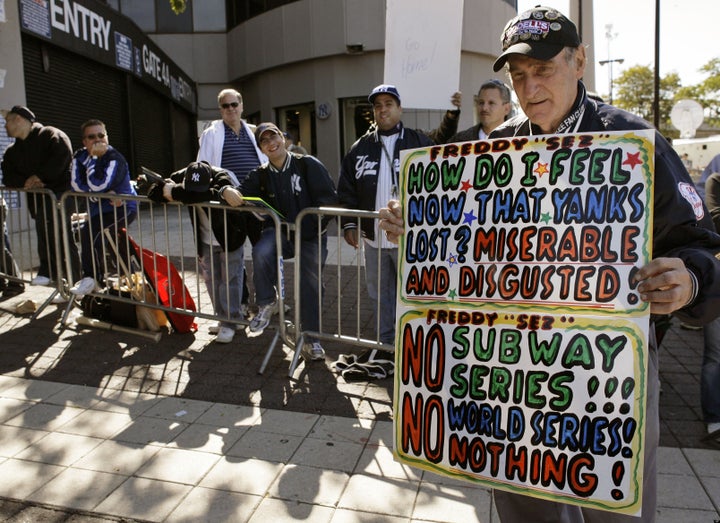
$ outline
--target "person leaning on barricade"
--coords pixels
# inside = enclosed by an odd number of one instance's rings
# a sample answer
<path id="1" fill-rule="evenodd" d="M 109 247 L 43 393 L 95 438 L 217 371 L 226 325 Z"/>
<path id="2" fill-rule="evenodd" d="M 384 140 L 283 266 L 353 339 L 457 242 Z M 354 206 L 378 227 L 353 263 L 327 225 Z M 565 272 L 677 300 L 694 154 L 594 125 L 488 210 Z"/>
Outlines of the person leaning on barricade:
<path id="1" fill-rule="evenodd" d="M 12 188 L 22 188 L 27 190 L 44 189 L 52 191 L 58 199 L 66 191 L 70 189 L 70 165 L 72 157 L 72 147 L 68 136 L 61 130 L 51 126 L 45 126 L 37 122 L 34 113 L 24 106 L 15 106 L 4 112 L 5 127 L 9 137 L 16 139 L 6 150 L 2 160 L 3 184 Z M 37 274 L 31 281 L 31 285 L 48 285 L 57 278 L 56 271 L 58 260 L 62 258 L 56 250 L 55 225 L 55 217 L 57 210 L 49 197 L 43 194 L 28 194 L 28 209 L 35 222 L 38 255 L 40 262 Z M 78 250 L 74 242 L 69 242 L 70 266 L 74 274 L 68 275 L 68 281 L 75 282 L 80 264 Z M 65 227 L 70 230 L 70 213 L 68 212 Z M 64 301 L 60 294 L 54 302 Z"/>
<path id="2" fill-rule="evenodd" d="M 108 195 L 113 194 L 138 196 L 132 183 L 128 165 L 123 155 L 109 144 L 109 138 L 104 122 L 92 118 L 81 125 L 83 147 L 75 152 L 71 168 L 71 189 L 76 192 Z M 82 277 L 69 291 L 76 296 L 83 296 L 97 289 L 103 282 L 104 250 L 104 230 L 108 230 L 113 238 L 117 238 L 117 231 L 130 225 L 137 218 L 137 201 L 107 198 L 90 198 L 87 203 L 88 217 L 80 226 Z M 120 250 L 124 247 L 116 241 Z"/>
<path id="3" fill-rule="evenodd" d="M 244 277 L 244 243 L 249 234 L 257 237 L 258 231 L 257 221 L 245 213 L 230 211 L 216 207 L 194 206 L 188 209 L 194 229 L 199 264 L 218 322 L 215 341 L 219 343 L 230 343 L 244 316 L 241 305 Z M 214 201 L 224 204 L 223 190 L 234 185 L 232 176 L 225 170 L 212 166 L 206 162 L 191 162 L 186 168 L 176 171 L 166 181 L 153 183 L 149 188 L 148 197 L 158 203 L 177 201 L 186 204 L 193 204 Z"/>
<path id="4" fill-rule="evenodd" d="M 538 6 L 517 16 L 506 25 L 502 38 L 503 54 L 494 62 L 496 72 L 505 65 L 524 113 L 511 119 L 491 133 L 490 138 L 652 128 L 649 124 L 635 115 L 588 98 L 582 79 L 586 61 L 585 49 L 572 22 L 555 9 Z M 720 236 L 715 233 L 707 210 L 693 189 L 693 184 L 680 159 L 660 133 L 655 132 L 655 183 L 653 225 L 653 260 L 638 270 L 633 279 L 643 301 L 650 303 L 651 320 L 659 314 L 675 313 L 685 321 L 701 324 L 712 320 L 720 311 L 720 265 L 714 255 L 720 248 Z M 494 491 L 495 502 L 501 521 L 514 523 L 534 521 L 631 523 L 655 521 L 657 498 L 657 450 L 659 439 L 659 387 L 657 349 L 651 321 L 649 339 L 647 413 L 645 428 L 642 514 L 640 518 L 545 500 L 499 490 Z M 389 240 L 396 242 L 403 231 L 402 211 L 395 199 L 380 211 L 380 225 Z"/>
<path id="5" fill-rule="evenodd" d="M 255 137 L 262 151 L 270 161 L 250 172 L 238 189 L 229 188 L 222 192 L 229 205 L 236 206 L 245 204 L 244 197 L 259 197 L 283 215 L 282 248 L 281 256 L 286 259 L 294 257 L 294 221 L 304 208 L 337 205 L 337 195 L 334 184 L 327 170 L 321 162 L 312 156 L 302 156 L 287 152 L 282 131 L 274 123 L 262 123 L 256 128 Z M 302 222 L 301 267 L 300 293 L 301 303 L 300 311 L 303 330 L 317 331 L 319 327 L 319 294 L 321 285 L 318 264 L 323 265 L 327 256 L 326 218 L 322 230 L 318 230 L 316 217 L 307 215 Z M 276 296 L 277 274 L 277 252 L 274 221 L 266 218 L 262 223 L 261 237 L 253 248 L 253 275 L 259 312 L 250 322 L 251 332 L 262 332 L 268 325 L 274 310 L 277 306 Z M 311 340 L 304 347 L 309 347 L 305 355 L 313 360 L 321 360 L 326 356 L 320 342 Z"/>

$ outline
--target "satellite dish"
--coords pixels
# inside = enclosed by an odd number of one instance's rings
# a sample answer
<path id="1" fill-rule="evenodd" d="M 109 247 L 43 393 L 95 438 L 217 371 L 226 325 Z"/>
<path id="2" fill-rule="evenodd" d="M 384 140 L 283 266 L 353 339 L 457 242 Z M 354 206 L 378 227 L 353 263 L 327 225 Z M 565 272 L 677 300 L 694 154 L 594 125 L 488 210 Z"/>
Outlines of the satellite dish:
<path id="1" fill-rule="evenodd" d="M 703 107 L 697 101 L 688 99 L 684 99 L 678 101 L 672 108 L 670 115 L 673 126 L 680 131 L 680 138 L 691 138 L 695 136 L 695 131 L 702 124 L 704 117 Z"/>

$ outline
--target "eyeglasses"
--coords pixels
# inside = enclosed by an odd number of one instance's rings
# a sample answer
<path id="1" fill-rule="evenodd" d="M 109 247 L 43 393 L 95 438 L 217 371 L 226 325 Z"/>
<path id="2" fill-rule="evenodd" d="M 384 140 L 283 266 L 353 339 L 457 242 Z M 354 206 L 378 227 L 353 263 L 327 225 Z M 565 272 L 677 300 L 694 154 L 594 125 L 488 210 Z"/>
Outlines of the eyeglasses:
<path id="1" fill-rule="evenodd" d="M 99 132 L 101 133 L 86 135 L 84 139 L 90 140 L 101 139 L 105 138 L 107 136 L 106 133 Z"/>
<path id="2" fill-rule="evenodd" d="M 230 103 L 224 103 L 220 104 L 221 108 L 224 109 L 229 109 L 230 107 L 235 108 L 236 108 L 240 105 L 239 102 L 232 102 Z"/>

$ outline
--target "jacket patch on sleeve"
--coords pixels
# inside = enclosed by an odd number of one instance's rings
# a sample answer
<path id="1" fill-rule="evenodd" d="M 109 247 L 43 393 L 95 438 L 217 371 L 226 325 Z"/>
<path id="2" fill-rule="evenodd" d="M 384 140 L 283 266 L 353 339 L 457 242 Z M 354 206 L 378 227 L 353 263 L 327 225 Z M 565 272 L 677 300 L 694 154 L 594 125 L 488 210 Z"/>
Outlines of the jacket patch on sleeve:
<path id="1" fill-rule="evenodd" d="M 704 215 L 704 209 L 701 197 L 699 195 L 696 191 L 694 185 L 683 182 L 679 182 L 678 187 L 679 191 L 682 196 L 692 207 L 697 220 L 703 219 Z"/>

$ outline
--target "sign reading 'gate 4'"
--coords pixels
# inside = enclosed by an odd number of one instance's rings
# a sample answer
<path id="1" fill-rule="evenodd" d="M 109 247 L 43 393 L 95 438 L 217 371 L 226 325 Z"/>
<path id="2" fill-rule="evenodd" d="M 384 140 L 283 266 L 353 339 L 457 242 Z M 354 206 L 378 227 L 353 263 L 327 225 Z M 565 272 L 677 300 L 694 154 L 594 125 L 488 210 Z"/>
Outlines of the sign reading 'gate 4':
<path id="1" fill-rule="evenodd" d="M 527 137 L 442 145 L 402 153 L 402 204 L 406 231 L 400 242 L 401 287 L 398 294 L 395 394 L 395 453 L 398 460 L 436 472 L 532 496 L 632 514 L 641 510 L 649 306 L 640 300 L 632 276 L 651 259 L 654 132 L 650 131 Z"/>

